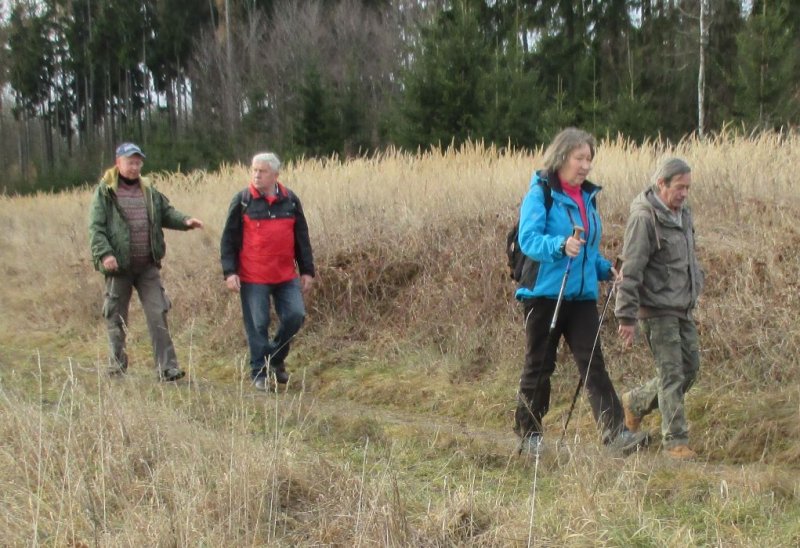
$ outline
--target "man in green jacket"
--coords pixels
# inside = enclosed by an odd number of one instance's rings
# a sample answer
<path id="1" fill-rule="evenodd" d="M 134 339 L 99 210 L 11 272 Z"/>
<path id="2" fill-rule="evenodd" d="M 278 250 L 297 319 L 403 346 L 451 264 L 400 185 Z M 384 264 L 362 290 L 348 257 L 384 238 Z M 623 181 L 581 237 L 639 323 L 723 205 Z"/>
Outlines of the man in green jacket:
<path id="1" fill-rule="evenodd" d="M 141 172 L 145 156 L 139 147 L 132 143 L 123 143 L 116 150 L 115 166 L 105 172 L 94 193 L 90 210 L 89 233 L 92 257 L 96 269 L 105 275 L 105 295 L 103 313 L 108 331 L 110 351 L 109 373 L 113 375 L 125 374 L 129 363 L 125 348 L 129 306 L 132 289 L 136 288 L 146 317 L 159 378 L 163 381 L 175 381 L 186 375 L 179 367 L 167 324 L 166 314 L 172 306 L 162 286 L 159 272 L 166 247 L 162 228 L 185 230 L 203 227 L 203 222 L 177 211 Z"/>
<path id="2" fill-rule="evenodd" d="M 704 275 L 696 259 L 692 213 L 686 203 L 691 183 L 691 167 L 680 158 L 667 158 L 661 162 L 653 178 L 654 184 L 634 199 L 625 231 L 623 254 L 623 280 L 618 288 L 615 313 L 619 322 L 619 333 L 627 347 L 633 344 L 637 317 L 656 362 L 657 376 L 642 386 L 623 394 L 622 401 L 626 425 L 631 432 L 638 430 L 643 417 L 657 408 L 661 412 L 663 447 L 668 456 L 679 459 L 691 459 L 697 455 L 688 445 L 688 428 L 684 408 L 684 396 L 695 380 L 699 367 L 699 337 L 691 314 L 702 290 Z"/>

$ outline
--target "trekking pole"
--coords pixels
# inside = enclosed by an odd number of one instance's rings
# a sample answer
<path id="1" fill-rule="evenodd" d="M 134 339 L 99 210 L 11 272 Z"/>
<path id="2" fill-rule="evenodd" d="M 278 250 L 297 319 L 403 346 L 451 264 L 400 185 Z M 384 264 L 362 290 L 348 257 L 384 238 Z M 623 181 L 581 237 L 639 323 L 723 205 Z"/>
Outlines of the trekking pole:
<path id="1" fill-rule="evenodd" d="M 564 274 L 562 278 L 561 284 L 555 308 L 549 330 L 551 333 L 554 331 L 561 305 L 563 301 L 563 297 L 567 281 L 573 261 L 574 257 L 569 257 L 567 263 Z M 584 231 L 582 227 L 574 225 L 572 237 L 578 239 Z"/>
<path id="2" fill-rule="evenodd" d="M 595 352 L 598 345 L 601 329 L 611 298 L 616 287 L 616 279 L 610 285 L 608 289 L 606 299 L 599 319 L 597 331 L 595 336 L 588 363 L 585 376 L 582 378 L 580 377 L 574 393 L 569 411 L 565 421 L 559 445 L 563 443 L 571 416 L 574 410 L 581 388 L 588 379 L 589 374 Z M 617 257 L 614 267 L 618 273 L 622 264 L 622 257 Z"/>

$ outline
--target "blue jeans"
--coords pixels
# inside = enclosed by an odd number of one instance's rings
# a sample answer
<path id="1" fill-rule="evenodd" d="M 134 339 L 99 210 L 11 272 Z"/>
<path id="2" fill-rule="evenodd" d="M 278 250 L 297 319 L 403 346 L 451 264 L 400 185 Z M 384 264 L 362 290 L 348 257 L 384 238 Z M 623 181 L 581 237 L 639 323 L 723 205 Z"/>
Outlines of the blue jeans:
<path id="1" fill-rule="evenodd" d="M 250 354 L 251 377 L 255 378 L 266 376 L 266 366 L 281 369 L 290 348 L 290 341 L 299 330 L 305 320 L 305 308 L 298 277 L 287 282 L 276 284 L 264 284 L 242 283 L 240 291 L 244 323 Z M 270 321 L 270 298 L 272 298 L 280 324 L 275 333 L 274 338 L 270 339 L 268 333 Z"/>

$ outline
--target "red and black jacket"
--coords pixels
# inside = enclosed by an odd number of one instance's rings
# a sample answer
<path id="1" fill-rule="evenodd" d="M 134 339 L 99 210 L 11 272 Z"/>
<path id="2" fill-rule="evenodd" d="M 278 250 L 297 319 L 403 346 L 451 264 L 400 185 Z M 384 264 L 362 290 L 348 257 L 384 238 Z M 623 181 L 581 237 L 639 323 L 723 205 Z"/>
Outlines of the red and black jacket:
<path id="1" fill-rule="evenodd" d="M 271 284 L 284 282 L 296 278 L 297 274 L 314 276 L 315 272 L 307 223 L 299 199 L 291 190 L 278 183 L 278 194 L 268 196 L 261 193 L 251 185 L 236 194 L 231 202 L 222 234 L 220 248 L 223 273 L 225 279 L 232 274 L 238 274 L 242 282 Z"/>

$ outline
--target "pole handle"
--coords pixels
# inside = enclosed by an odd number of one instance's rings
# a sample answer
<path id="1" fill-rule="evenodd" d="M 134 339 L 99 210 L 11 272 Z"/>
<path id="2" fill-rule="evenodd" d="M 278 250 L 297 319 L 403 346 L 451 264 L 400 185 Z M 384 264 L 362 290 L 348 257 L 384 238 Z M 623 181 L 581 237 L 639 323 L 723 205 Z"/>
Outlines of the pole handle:
<path id="1" fill-rule="evenodd" d="M 574 227 L 573 225 L 573 232 L 572 237 L 578 239 L 580 239 L 584 231 L 584 228 L 580 226 L 575 225 Z"/>
<path id="2" fill-rule="evenodd" d="M 606 305 L 604 306 L 603 313 L 604 314 L 611 296 L 614 291 L 616 287 L 616 280 L 613 279 L 609 280 L 607 296 Z M 618 274 L 620 273 L 624 260 L 623 256 L 617 256 L 614 263 L 614 268 Z"/>

